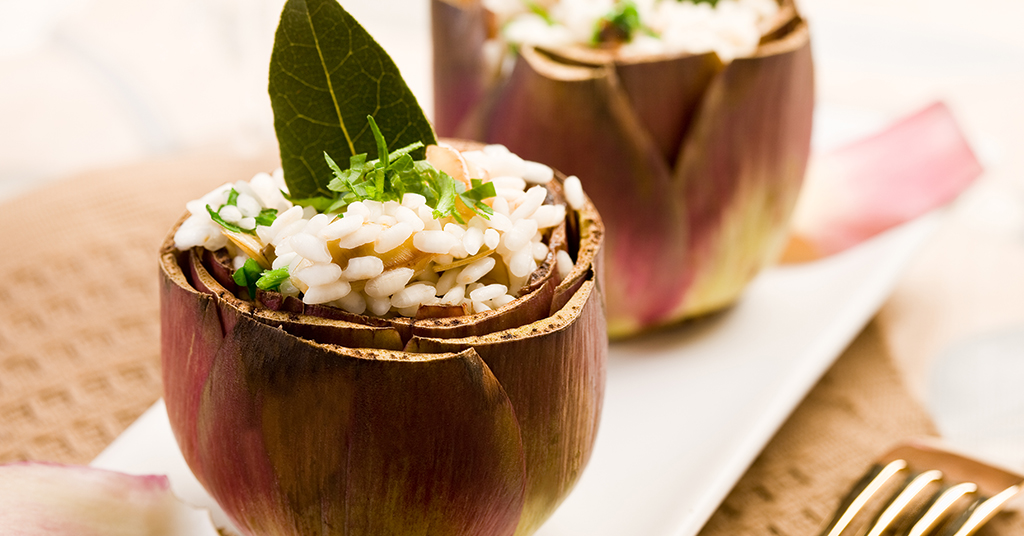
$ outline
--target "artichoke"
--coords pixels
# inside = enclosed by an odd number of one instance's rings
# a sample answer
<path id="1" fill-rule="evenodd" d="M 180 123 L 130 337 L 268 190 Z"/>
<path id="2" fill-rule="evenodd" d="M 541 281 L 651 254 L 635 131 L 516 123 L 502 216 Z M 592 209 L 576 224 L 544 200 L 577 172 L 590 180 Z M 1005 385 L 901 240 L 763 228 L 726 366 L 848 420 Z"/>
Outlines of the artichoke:
<path id="1" fill-rule="evenodd" d="M 503 50 L 494 15 L 478 0 L 432 0 L 436 126 L 439 134 L 503 144 L 526 159 L 541 161 L 580 178 L 608 225 L 607 293 L 610 336 L 624 336 L 714 311 L 733 303 L 753 276 L 780 252 L 808 161 L 814 92 L 808 27 L 790 0 L 782 0 L 774 18 L 763 28 L 754 52 L 725 62 L 717 53 L 619 54 L 614 47 L 520 44 L 495 61 L 494 50 Z M 553 2 L 528 3 L 535 10 Z"/>
<path id="2" fill-rule="evenodd" d="M 576 262 L 563 280 L 548 276 L 529 294 L 497 310 L 472 315 L 422 319 L 369 317 L 260 292 L 261 300 L 246 300 L 214 253 L 201 249 L 177 250 L 173 231 L 164 245 L 161 258 L 162 365 L 168 415 L 184 457 L 196 476 L 240 528 L 250 534 L 437 534 L 530 534 L 549 516 L 575 483 L 588 459 L 595 436 L 603 396 L 607 339 L 597 266 L 603 230 L 592 204 L 570 212 L 563 229 Z"/>

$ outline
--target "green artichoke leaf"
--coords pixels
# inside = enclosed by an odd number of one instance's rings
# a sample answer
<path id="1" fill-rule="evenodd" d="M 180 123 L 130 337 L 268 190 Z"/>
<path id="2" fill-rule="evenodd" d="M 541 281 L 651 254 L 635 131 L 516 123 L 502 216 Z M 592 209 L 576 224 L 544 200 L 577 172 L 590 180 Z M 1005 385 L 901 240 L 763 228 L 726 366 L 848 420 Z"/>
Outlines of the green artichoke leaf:
<path id="1" fill-rule="evenodd" d="M 335 0 L 289 0 L 284 6 L 271 57 L 269 89 L 285 179 L 291 198 L 334 197 L 327 187 L 333 176 L 323 156 L 325 151 L 341 161 L 347 161 L 353 155 L 377 152 L 377 144 L 365 117 L 372 115 L 388 143 L 388 149 L 393 150 L 418 142 L 428 145 L 437 143 L 432 127 L 392 59 L 358 22 Z M 413 159 L 422 159 L 425 155 L 423 148 L 412 153 Z"/>

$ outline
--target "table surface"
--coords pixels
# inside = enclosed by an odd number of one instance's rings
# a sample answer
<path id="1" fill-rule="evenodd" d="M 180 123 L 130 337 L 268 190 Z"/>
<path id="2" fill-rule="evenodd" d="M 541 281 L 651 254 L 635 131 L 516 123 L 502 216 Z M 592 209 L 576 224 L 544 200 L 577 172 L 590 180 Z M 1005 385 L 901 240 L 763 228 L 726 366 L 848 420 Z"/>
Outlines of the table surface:
<path id="1" fill-rule="evenodd" d="M 819 104 L 856 116 L 863 111 L 895 117 L 940 98 L 949 104 L 987 167 L 984 177 L 955 204 L 941 230 L 919 255 L 875 320 L 882 338 L 896 360 L 913 395 L 929 408 L 941 431 L 954 441 L 1024 469 L 1024 430 L 1018 422 L 1024 403 L 1015 392 L 1024 376 L 1024 361 L 1005 359 L 1006 351 L 1021 348 L 1016 332 L 1024 326 L 1024 216 L 1024 150 L 1024 107 L 1019 104 L 1024 88 L 1024 4 L 1016 0 L 804 0 L 798 3 L 812 26 Z M 85 171 L 212 148 L 245 156 L 273 150 L 272 117 L 266 91 L 266 66 L 281 0 L 181 2 L 177 0 L 53 0 L 0 4 L 0 56 L 0 198 L 7 202 L 48 182 Z M 349 0 L 342 2 L 393 55 L 417 96 L 428 109 L 431 98 L 427 1 Z M 963 356 L 971 356 L 976 365 L 963 370 Z"/>

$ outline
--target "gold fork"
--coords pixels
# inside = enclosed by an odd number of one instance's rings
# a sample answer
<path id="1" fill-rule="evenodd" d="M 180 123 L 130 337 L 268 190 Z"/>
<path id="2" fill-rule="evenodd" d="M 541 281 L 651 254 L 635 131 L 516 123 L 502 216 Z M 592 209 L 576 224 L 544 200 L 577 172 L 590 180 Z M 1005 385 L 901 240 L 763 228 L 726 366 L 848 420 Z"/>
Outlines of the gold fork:
<path id="1" fill-rule="evenodd" d="M 844 498 L 831 521 L 818 536 L 846 536 L 851 535 L 882 536 L 970 536 L 987 522 L 1024 487 L 1024 477 L 924 442 L 914 442 L 896 448 L 878 460 Z M 871 523 L 863 524 L 864 518 L 871 516 Z"/>

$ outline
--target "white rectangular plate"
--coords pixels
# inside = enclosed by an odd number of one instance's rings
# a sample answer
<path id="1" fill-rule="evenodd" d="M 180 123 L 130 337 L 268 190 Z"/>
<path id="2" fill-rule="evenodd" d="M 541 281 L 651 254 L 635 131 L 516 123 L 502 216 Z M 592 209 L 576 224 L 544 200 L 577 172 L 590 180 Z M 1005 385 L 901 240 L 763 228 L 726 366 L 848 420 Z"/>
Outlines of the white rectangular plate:
<path id="1" fill-rule="evenodd" d="M 537 536 L 621 536 L 628 533 L 649 536 L 691 536 L 697 533 L 784 420 L 885 300 L 914 252 L 936 228 L 940 215 L 934 213 L 885 233 L 848 251 L 814 263 L 774 267 L 758 276 L 735 307 L 719 315 L 633 342 L 611 346 L 606 397 L 597 443 L 590 462 L 576 488 Z M 193 504 L 211 509 L 218 524 L 228 527 L 228 520 L 190 473 L 175 443 L 162 401 L 157 403 L 95 459 L 92 465 L 133 474 L 168 474 L 176 495 Z"/>

